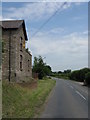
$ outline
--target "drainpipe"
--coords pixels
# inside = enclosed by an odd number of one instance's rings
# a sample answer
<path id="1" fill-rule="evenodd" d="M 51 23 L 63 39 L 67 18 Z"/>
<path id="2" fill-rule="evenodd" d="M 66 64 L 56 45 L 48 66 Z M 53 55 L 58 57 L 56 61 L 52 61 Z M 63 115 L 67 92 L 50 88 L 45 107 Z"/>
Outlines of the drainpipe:
<path id="1" fill-rule="evenodd" d="M 11 31 L 10 29 L 9 36 L 9 83 L 11 79 Z"/>

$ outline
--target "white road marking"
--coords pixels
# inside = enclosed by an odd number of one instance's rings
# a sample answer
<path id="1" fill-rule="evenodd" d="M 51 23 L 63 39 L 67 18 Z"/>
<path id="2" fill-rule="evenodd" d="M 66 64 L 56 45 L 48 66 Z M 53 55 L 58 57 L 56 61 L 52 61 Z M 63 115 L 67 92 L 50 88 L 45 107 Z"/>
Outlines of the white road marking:
<path id="1" fill-rule="evenodd" d="M 85 101 L 86 99 L 80 92 L 76 91 L 76 93 L 80 95 Z"/>
<path id="2" fill-rule="evenodd" d="M 73 86 L 69 86 L 73 89 L 74 89 Z"/>

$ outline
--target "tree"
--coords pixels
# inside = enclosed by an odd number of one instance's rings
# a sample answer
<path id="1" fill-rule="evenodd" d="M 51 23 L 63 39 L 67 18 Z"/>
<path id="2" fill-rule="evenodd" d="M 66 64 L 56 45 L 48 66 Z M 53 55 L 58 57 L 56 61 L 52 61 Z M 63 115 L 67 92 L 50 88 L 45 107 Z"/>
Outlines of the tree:
<path id="1" fill-rule="evenodd" d="M 64 73 L 71 73 L 71 70 L 69 69 L 65 70 L 64 69 Z"/>
<path id="2" fill-rule="evenodd" d="M 58 71 L 58 74 L 61 74 L 62 72 L 63 71 Z"/>
<path id="3" fill-rule="evenodd" d="M 70 78 L 70 79 L 82 82 L 84 82 L 85 78 L 85 74 L 89 72 L 90 72 L 90 69 L 88 68 L 84 68 L 82 69 L 73 71 L 72 73 L 71 71 Z"/>
<path id="4" fill-rule="evenodd" d="M 85 74 L 85 78 L 86 84 L 90 85 L 90 72 L 89 72 Z"/>
<path id="5" fill-rule="evenodd" d="M 50 74 L 51 76 L 51 67 L 48 65 L 47 64 L 44 68 L 45 74 L 49 76 Z"/>
<path id="6" fill-rule="evenodd" d="M 38 57 L 34 57 L 34 62 L 32 71 L 34 72 L 32 73 L 38 73 L 38 78 L 41 79 L 45 76 L 48 75 L 50 75 L 51 71 L 51 67 L 49 65 L 45 65 L 47 64 L 43 62 L 43 58 L 40 56 Z"/>

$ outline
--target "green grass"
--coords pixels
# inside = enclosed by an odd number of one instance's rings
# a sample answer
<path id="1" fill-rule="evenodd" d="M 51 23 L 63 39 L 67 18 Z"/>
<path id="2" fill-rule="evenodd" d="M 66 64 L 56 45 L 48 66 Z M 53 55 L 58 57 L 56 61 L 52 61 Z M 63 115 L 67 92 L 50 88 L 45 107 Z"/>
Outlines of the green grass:
<path id="1" fill-rule="evenodd" d="M 37 84 L 37 85 L 38 86 L 33 89 L 31 89 L 27 87 L 23 87 L 18 84 L 15 83 L 11 83 L 3 82 L 3 118 L 31 118 L 36 117 L 34 116 L 40 113 L 40 110 L 46 99 L 50 92 L 54 86 L 56 82 L 50 79 L 46 79 L 44 80 L 39 80 Z"/>
<path id="2" fill-rule="evenodd" d="M 0 79 L 0 120 L 2 116 L 2 81 Z"/>
<path id="3" fill-rule="evenodd" d="M 67 80 L 69 79 L 69 74 L 54 74 L 53 77 L 55 77 Z"/>

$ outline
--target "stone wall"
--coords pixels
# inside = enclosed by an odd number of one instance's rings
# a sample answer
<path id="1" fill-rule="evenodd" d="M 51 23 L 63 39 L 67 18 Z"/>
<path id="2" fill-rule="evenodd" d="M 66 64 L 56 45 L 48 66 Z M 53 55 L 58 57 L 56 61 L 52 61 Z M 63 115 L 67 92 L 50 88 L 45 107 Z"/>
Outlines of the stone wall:
<path id="1" fill-rule="evenodd" d="M 2 55 L 2 78 L 3 80 L 6 79 L 4 80 L 8 79 L 9 73 L 9 31 L 7 31 L 3 29 L 2 32 L 2 39 L 4 43 L 4 53 Z"/>
<path id="2" fill-rule="evenodd" d="M 31 79 L 32 75 L 32 55 L 29 53 L 25 51 L 27 50 L 23 47 L 22 47 L 22 51 L 20 50 L 20 46 L 21 40 L 20 40 L 22 37 L 22 46 L 23 46 L 25 40 L 24 33 L 22 25 L 19 29 L 11 29 L 3 30 L 2 38 L 3 38 L 5 44 L 4 47 L 3 59 L 3 63 L 2 67 L 3 73 L 2 75 L 3 79 L 7 79 L 9 78 L 9 74 L 10 74 L 10 81 L 18 81 L 16 82 L 23 81 L 27 81 L 25 80 L 29 81 Z M 20 70 L 20 54 L 22 57 L 22 70 Z M 11 75 L 9 72 L 9 68 L 11 71 Z M 10 50 L 9 52 L 9 48 L 11 48 Z M 29 65 L 27 64 L 30 63 Z"/>

